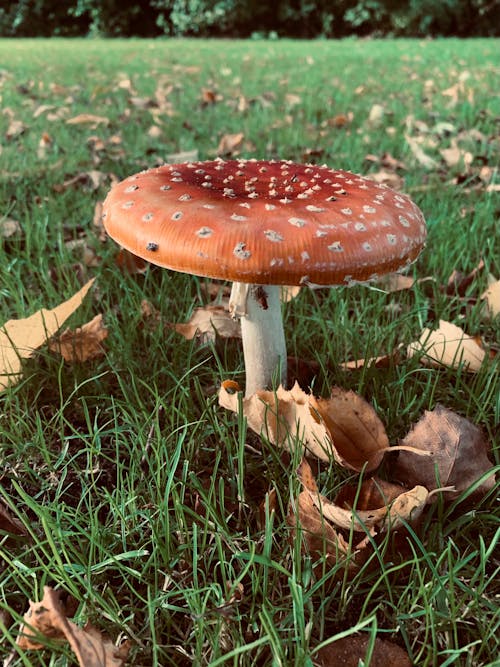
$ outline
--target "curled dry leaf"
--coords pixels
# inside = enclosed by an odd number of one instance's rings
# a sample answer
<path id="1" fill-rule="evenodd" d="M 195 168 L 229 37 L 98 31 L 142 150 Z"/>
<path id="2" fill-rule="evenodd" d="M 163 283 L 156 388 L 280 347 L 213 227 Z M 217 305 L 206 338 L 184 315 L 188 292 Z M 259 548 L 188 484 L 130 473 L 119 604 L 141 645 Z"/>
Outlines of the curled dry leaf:
<path id="1" fill-rule="evenodd" d="M 441 405 L 437 405 L 433 411 L 427 411 L 401 443 L 416 450 L 429 452 L 430 456 L 423 457 L 410 451 L 401 451 L 396 462 L 392 468 L 393 476 L 404 484 L 423 484 L 430 490 L 449 485 L 454 486 L 457 493 L 464 491 L 489 470 L 493 468 L 487 456 L 488 446 L 479 428 L 471 422 Z M 477 489 L 476 493 L 484 493 L 493 487 L 495 480 L 493 472 Z"/>
<path id="2" fill-rule="evenodd" d="M 0 331 L 0 391 L 18 382 L 21 378 L 22 359 L 31 357 L 33 352 L 53 336 L 71 314 L 79 307 L 94 281 L 93 278 L 68 300 L 51 310 L 42 309 L 27 318 L 16 320 L 11 320 L 4 324 Z"/>
<path id="3" fill-rule="evenodd" d="M 361 660 L 363 664 L 369 664 L 364 662 L 371 642 L 370 637 L 366 635 L 351 636 L 340 639 L 325 646 L 316 651 L 313 656 L 313 666 L 318 667 L 358 667 Z M 412 663 L 407 653 L 395 643 L 376 637 L 369 663 L 370 667 L 411 667 Z"/>
<path id="4" fill-rule="evenodd" d="M 103 314 L 98 314 L 92 320 L 81 327 L 74 330 L 66 329 L 60 336 L 49 343 L 49 349 L 60 354 L 68 362 L 82 363 L 91 359 L 98 358 L 104 354 L 104 349 L 101 343 L 108 337 L 108 331 L 103 322 Z"/>
<path id="5" fill-rule="evenodd" d="M 112 642 L 103 638 L 100 632 L 90 626 L 81 628 L 67 618 L 60 594 L 46 585 L 43 598 L 39 603 L 29 602 L 30 607 L 24 618 L 25 623 L 22 627 L 16 642 L 23 649 L 34 650 L 44 648 L 39 639 L 40 634 L 56 640 L 66 640 L 75 654 L 81 667 L 122 667 L 125 663 L 129 650 L 129 642 L 125 642 L 119 647 L 115 646 Z"/>
<path id="6" fill-rule="evenodd" d="M 276 391 L 259 391 L 242 401 L 243 412 L 250 428 L 259 434 L 263 434 L 273 444 L 289 449 L 298 443 L 308 452 L 324 461 L 334 458 L 339 464 L 357 471 L 364 469 L 370 472 L 378 467 L 389 445 L 384 427 L 373 408 L 363 398 L 351 391 L 334 388 L 329 399 L 319 399 L 305 393 L 296 382 L 289 392 L 280 386 Z M 223 384 L 219 393 L 219 404 L 226 408 L 238 413 L 238 397 L 236 393 L 229 393 Z"/>
<path id="7" fill-rule="evenodd" d="M 451 323 L 441 320 L 439 324 L 439 328 L 433 331 L 427 328 L 423 330 L 419 340 L 410 344 L 407 348 L 407 353 L 409 357 L 420 355 L 423 363 L 434 366 L 447 366 L 453 368 L 463 367 L 469 372 L 477 372 L 481 367 L 486 356 L 486 352 L 478 340 L 468 335 L 459 327 Z"/>
<path id="8" fill-rule="evenodd" d="M 229 311 L 221 305 L 213 305 L 202 308 L 197 308 L 190 319 L 187 323 L 180 323 L 171 325 L 175 330 L 189 340 L 195 337 L 199 337 L 205 340 L 215 340 L 216 334 L 223 338 L 241 338 L 241 329 L 239 321 L 231 317 Z"/>
<path id="9" fill-rule="evenodd" d="M 428 500 L 429 492 L 425 487 L 418 485 L 409 490 L 397 485 L 388 483 L 378 479 L 368 480 L 361 485 L 360 497 L 356 498 L 357 488 L 351 490 L 351 502 L 347 502 L 345 491 L 340 505 L 338 501 L 331 501 L 317 491 L 312 489 L 303 479 L 305 473 L 309 479 L 311 474 L 309 465 L 303 460 L 297 474 L 304 487 L 309 493 L 313 503 L 325 520 L 338 529 L 351 530 L 362 533 L 367 531 L 373 534 L 391 529 L 395 530 L 402 527 L 403 522 L 415 522 L 420 516 Z"/>
<path id="10" fill-rule="evenodd" d="M 89 125 L 94 128 L 101 124 L 108 125 L 110 121 L 109 122 L 109 118 L 92 114 L 83 113 L 76 116 L 66 120 L 66 124 L 71 125 Z"/>

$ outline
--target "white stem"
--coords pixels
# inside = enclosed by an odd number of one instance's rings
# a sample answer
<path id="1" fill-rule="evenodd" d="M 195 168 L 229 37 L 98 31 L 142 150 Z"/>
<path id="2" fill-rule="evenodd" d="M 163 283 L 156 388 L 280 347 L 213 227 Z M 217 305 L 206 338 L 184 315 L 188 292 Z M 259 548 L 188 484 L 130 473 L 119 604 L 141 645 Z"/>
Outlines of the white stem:
<path id="1" fill-rule="evenodd" d="M 273 376 L 280 369 L 280 383 L 285 387 L 286 381 L 287 361 L 286 348 L 281 309 L 280 286 L 274 285 L 248 285 L 241 283 L 234 283 L 232 288 L 229 307 L 233 315 L 241 318 L 242 339 L 246 374 L 246 389 L 245 393 L 247 397 L 253 394 L 258 390 L 272 387 Z"/>

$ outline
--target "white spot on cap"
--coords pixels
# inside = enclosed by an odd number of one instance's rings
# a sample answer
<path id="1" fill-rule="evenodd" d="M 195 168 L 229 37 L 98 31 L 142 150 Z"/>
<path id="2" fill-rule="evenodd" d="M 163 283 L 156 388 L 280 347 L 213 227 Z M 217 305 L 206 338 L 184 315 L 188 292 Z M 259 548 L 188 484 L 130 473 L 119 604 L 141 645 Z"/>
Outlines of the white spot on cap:
<path id="1" fill-rule="evenodd" d="M 397 239 L 396 235 L 392 234 L 387 234 L 386 237 L 390 245 L 396 245 L 397 241 Z"/>
<path id="2" fill-rule="evenodd" d="M 406 228 L 410 227 L 410 222 L 403 216 L 399 216 L 399 220 L 402 226 L 406 227 Z"/>
<path id="3" fill-rule="evenodd" d="M 310 259 L 310 256 L 308 252 L 306 251 L 302 251 L 301 254 L 301 258 L 304 263 Z"/>
<path id="4" fill-rule="evenodd" d="M 142 219 L 144 222 L 148 222 L 152 220 L 154 216 L 155 215 L 151 212 L 149 212 L 144 215 L 143 215 Z"/>
<path id="5" fill-rule="evenodd" d="M 288 222 L 292 225 L 300 228 L 305 226 L 307 224 L 305 220 L 301 218 L 293 217 L 292 217 L 288 219 Z"/>
<path id="6" fill-rule="evenodd" d="M 312 205 L 308 205 L 307 207 L 306 205 L 306 210 L 316 213 L 324 212 L 327 209 L 320 207 L 319 207 Z"/>
<path id="7" fill-rule="evenodd" d="M 363 223 L 359 222 L 356 222 L 354 225 L 355 230 L 358 231 L 366 231 L 367 228 L 366 227 Z"/>
<path id="8" fill-rule="evenodd" d="M 209 238 L 213 233 L 213 229 L 205 226 L 197 230 L 196 235 L 201 238 Z"/>
<path id="9" fill-rule="evenodd" d="M 121 207 L 123 209 L 129 209 L 133 207 L 135 202 L 133 201 L 126 201 L 128 202 L 124 202 Z"/>
<path id="10" fill-rule="evenodd" d="M 280 242 L 284 240 L 284 237 L 279 233 L 274 230 L 266 230 L 265 229 L 264 234 L 268 239 L 269 240 L 275 242 Z"/>
<path id="11" fill-rule="evenodd" d="M 270 204 L 265 204 L 265 208 L 267 211 L 271 211 L 276 209 L 276 205 Z"/>
<path id="12" fill-rule="evenodd" d="M 236 221 L 238 222 L 247 220 L 247 217 L 242 215 L 232 214 L 231 216 L 231 220 Z"/>
<path id="13" fill-rule="evenodd" d="M 363 249 L 367 252 L 371 252 L 372 251 L 372 247 L 370 243 L 366 242 L 362 244 Z"/>
<path id="14" fill-rule="evenodd" d="M 181 195 L 178 199 L 180 201 L 188 201 L 192 199 L 192 196 L 186 193 L 186 194 Z"/>
<path id="15" fill-rule="evenodd" d="M 124 189 L 125 194 L 126 193 L 130 193 L 135 191 L 139 189 L 139 186 L 137 185 L 131 185 Z"/>
<path id="16" fill-rule="evenodd" d="M 150 242 L 146 245 L 146 249 L 147 251 L 151 251 L 153 252 L 158 250 L 158 244 L 154 242 Z"/>
<path id="17" fill-rule="evenodd" d="M 181 211 L 177 211 L 172 214 L 171 219 L 175 221 L 179 220 L 183 217 L 183 213 Z"/>
<path id="18" fill-rule="evenodd" d="M 335 242 L 327 246 L 329 251 L 336 252 L 342 252 L 345 250 L 344 249 L 341 244 L 340 241 L 335 241 Z"/>
<path id="19" fill-rule="evenodd" d="M 363 211 L 371 214 L 376 213 L 376 209 L 373 207 L 368 205 L 364 205 L 363 207 Z"/>
<path id="20" fill-rule="evenodd" d="M 163 191 L 167 191 L 171 189 L 171 186 L 169 185 L 163 184 L 165 185 L 160 186 L 160 190 Z"/>
<path id="21" fill-rule="evenodd" d="M 346 215 L 352 215 L 353 212 L 352 209 L 348 208 L 345 208 L 341 209 L 341 212 Z"/>
<path id="22" fill-rule="evenodd" d="M 203 204 L 203 208 L 210 210 L 216 209 L 215 208 L 215 206 L 211 204 Z"/>
<path id="23" fill-rule="evenodd" d="M 233 250 L 233 254 L 239 259 L 245 260 L 250 258 L 251 257 L 251 253 L 250 251 L 246 249 L 246 244 L 243 242 L 238 242 Z"/>

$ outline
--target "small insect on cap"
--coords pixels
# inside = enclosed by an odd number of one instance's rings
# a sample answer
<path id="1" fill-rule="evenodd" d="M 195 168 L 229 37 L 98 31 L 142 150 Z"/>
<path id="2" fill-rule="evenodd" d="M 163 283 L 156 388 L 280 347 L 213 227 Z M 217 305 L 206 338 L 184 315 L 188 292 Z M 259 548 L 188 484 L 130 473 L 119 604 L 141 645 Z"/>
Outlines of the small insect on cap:
<path id="1" fill-rule="evenodd" d="M 155 264 L 178 271 L 220 279 L 249 283 L 298 285 L 304 283 L 323 285 L 342 284 L 373 279 L 379 275 L 400 270 L 415 260 L 423 247 L 426 236 L 426 225 L 421 211 L 408 197 L 363 177 L 345 171 L 284 161 L 245 160 L 233 161 L 215 160 L 162 166 L 130 177 L 114 186 L 103 204 L 103 223 L 110 236 L 129 251 Z"/>

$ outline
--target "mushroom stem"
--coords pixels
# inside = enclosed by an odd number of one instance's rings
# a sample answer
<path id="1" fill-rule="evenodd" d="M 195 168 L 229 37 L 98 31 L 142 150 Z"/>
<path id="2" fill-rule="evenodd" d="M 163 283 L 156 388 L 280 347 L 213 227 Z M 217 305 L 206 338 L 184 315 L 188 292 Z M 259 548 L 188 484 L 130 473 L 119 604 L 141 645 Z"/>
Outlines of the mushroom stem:
<path id="1" fill-rule="evenodd" d="M 285 337 L 283 327 L 280 293 L 281 289 L 279 285 L 267 285 L 247 284 L 235 282 L 232 287 L 229 306 L 232 316 L 241 318 L 242 340 L 244 354 L 246 377 L 246 385 L 245 396 L 250 396 L 259 390 L 272 387 L 274 374 L 279 370 L 281 385 L 286 386 L 287 359 Z"/>

